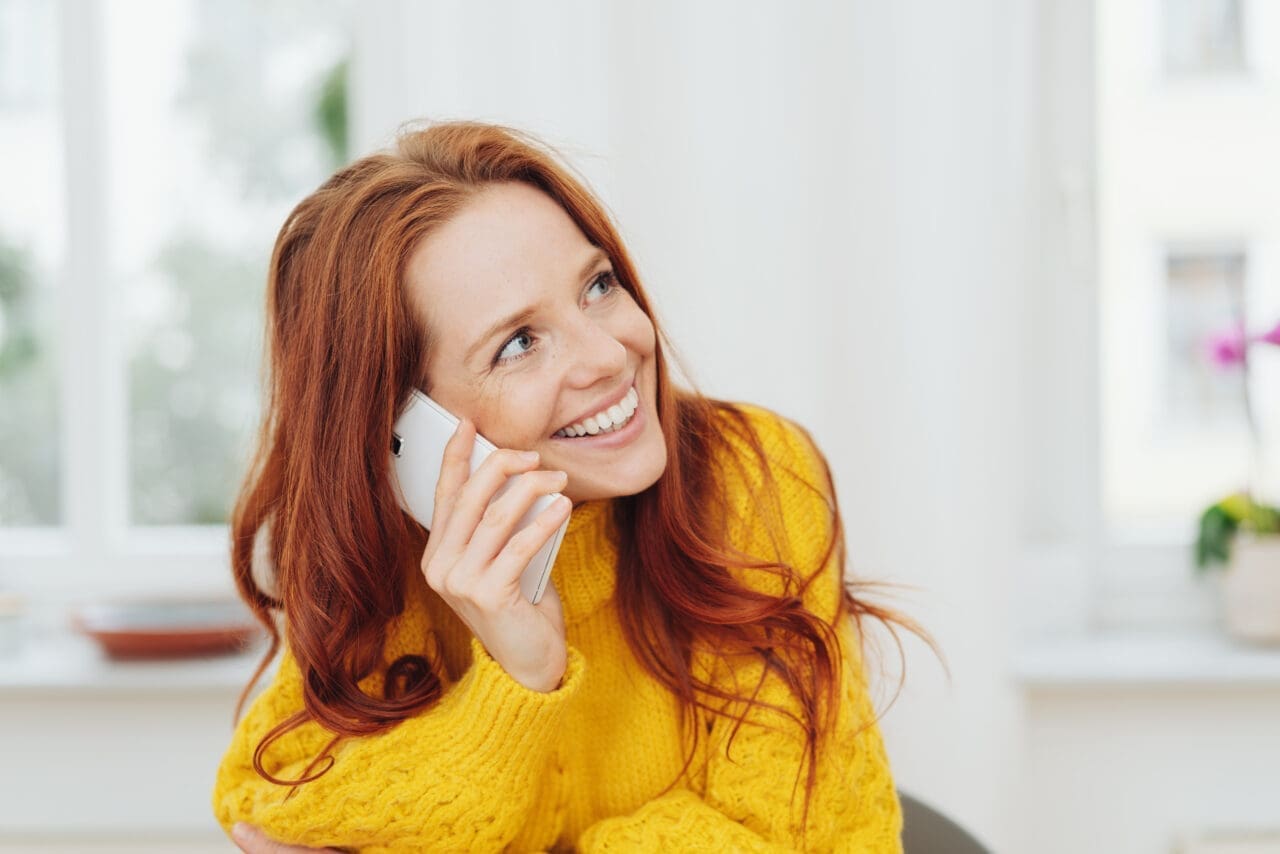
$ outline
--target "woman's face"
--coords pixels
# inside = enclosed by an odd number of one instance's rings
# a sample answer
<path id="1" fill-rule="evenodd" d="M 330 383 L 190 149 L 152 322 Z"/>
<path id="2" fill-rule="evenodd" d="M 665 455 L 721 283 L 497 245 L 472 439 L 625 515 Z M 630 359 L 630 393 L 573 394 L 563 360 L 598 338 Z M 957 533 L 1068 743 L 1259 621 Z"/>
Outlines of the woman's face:
<path id="1" fill-rule="evenodd" d="M 521 182 L 487 186 L 452 219 L 427 237 L 408 260 L 407 281 L 410 303 L 423 319 L 431 336 L 427 371 L 430 396 L 456 415 L 472 419 L 479 433 L 500 447 L 539 451 L 542 468 L 564 470 L 568 475 L 567 496 L 574 502 L 634 494 L 654 484 L 666 467 L 666 448 L 657 417 L 654 325 L 612 275 L 611 260 L 589 242 L 566 212 L 546 194 Z"/>

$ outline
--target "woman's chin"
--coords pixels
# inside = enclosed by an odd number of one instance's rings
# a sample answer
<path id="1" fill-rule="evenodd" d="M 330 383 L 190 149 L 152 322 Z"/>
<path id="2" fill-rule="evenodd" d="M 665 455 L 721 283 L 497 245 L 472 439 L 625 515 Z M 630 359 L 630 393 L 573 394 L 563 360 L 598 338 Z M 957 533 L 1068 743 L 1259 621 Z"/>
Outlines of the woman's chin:
<path id="1" fill-rule="evenodd" d="M 634 469 L 620 470 L 615 468 L 605 472 L 576 472 L 568 468 L 569 484 L 563 493 L 576 505 L 586 501 L 602 500 L 638 494 L 655 484 L 666 468 L 665 446 L 660 459 L 650 459 Z"/>
<path id="2" fill-rule="evenodd" d="M 667 455 L 664 437 L 654 418 L 641 416 L 642 424 L 633 425 L 644 428 L 630 441 L 619 447 L 599 447 L 605 444 L 588 439 L 556 439 L 542 455 L 542 468 L 566 470 L 570 482 L 563 493 L 575 503 L 633 495 L 643 491 L 655 483 L 666 468 Z"/>

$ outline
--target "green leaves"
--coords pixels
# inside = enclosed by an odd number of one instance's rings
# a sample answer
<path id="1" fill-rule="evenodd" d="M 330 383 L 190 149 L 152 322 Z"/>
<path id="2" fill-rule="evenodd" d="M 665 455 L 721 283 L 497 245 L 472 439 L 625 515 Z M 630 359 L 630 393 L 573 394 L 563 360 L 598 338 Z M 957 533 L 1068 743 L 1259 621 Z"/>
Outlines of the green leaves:
<path id="1" fill-rule="evenodd" d="M 1226 564 L 1229 560 L 1230 545 L 1237 528 L 1237 522 L 1222 508 L 1221 504 L 1214 504 L 1202 514 L 1199 525 L 1199 533 L 1196 544 L 1196 571 L 1203 571 L 1218 563 Z"/>
<path id="2" fill-rule="evenodd" d="M 1240 492 L 1227 497 L 1207 509 L 1200 518 L 1199 532 L 1195 546 L 1197 571 L 1203 571 L 1217 564 L 1229 563 L 1232 540 L 1239 530 L 1247 530 L 1258 534 L 1280 533 L 1280 512 L 1276 508 L 1256 503 L 1248 493 Z"/>
<path id="3" fill-rule="evenodd" d="M 336 64 L 323 81 L 318 100 L 313 112 L 313 121 L 326 143 L 335 166 L 340 166 L 346 163 L 348 156 L 348 89 L 349 61 L 345 57 Z"/>

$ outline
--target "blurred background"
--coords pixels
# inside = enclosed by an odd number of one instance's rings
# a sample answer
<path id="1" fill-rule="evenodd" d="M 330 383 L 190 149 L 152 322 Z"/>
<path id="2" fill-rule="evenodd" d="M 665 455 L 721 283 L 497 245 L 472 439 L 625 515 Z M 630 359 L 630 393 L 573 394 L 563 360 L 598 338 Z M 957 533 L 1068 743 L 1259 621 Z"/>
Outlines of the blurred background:
<path id="1" fill-rule="evenodd" d="M 86 602 L 127 596 L 230 593 L 225 523 L 257 423 L 265 263 L 286 213 L 342 163 L 385 146 L 405 120 L 471 118 L 525 127 L 558 148 L 600 195 L 621 227 L 690 381 L 716 396 L 765 404 L 808 425 L 831 461 L 847 529 L 852 576 L 896 583 L 891 601 L 937 637 L 946 667 L 922 643 L 878 637 L 877 703 L 896 781 L 1001 852 L 1280 852 L 1280 548 L 1265 511 L 1280 499 L 1280 169 L 1280 5 L 1262 0 L 849 0 L 845 2 L 412 2 L 408 0 L 0 0 L 0 851 L 229 850 L 208 809 L 212 778 L 252 656 L 185 663 L 117 664 L 67 627 L 67 613 Z M 1236 546 L 1228 564 L 1196 559 L 1223 543 Z"/>

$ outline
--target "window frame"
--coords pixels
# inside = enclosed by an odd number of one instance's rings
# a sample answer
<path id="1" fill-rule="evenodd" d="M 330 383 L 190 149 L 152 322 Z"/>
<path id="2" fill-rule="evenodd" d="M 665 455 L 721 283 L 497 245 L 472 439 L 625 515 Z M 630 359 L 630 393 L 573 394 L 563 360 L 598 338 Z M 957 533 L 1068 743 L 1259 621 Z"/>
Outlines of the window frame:
<path id="1" fill-rule="evenodd" d="M 61 1 L 55 8 L 59 106 L 62 129 L 67 250 L 53 281 L 56 339 L 53 343 L 59 383 L 59 525 L 0 527 L 0 553 L 6 585 L 24 591 L 39 603 L 53 605 L 100 595 L 208 595 L 231 590 L 226 525 L 145 527 L 128 525 L 128 396 L 118 285 L 109 274 L 107 186 L 106 109 L 105 54 L 105 9 L 102 0 Z"/>
<path id="2" fill-rule="evenodd" d="M 1103 300 L 1100 264 L 1099 75 L 1100 3 L 1043 0 L 1038 23 L 1040 94 L 1037 200 L 1039 227 L 1032 241 L 1036 287 L 1027 304 L 1028 352 L 1026 382 L 1029 435 L 1025 451 L 1023 547 L 1018 600 L 1023 606 L 1019 628 L 1024 639 L 1064 633 L 1095 633 L 1126 629 L 1175 630 L 1213 628 L 1219 619 L 1220 573 L 1193 572 L 1192 531 L 1108 529 L 1103 492 Z M 1157 79 L 1160 85 L 1201 88 L 1251 84 L 1245 79 L 1198 81 Z M 1246 56 L 1254 56 L 1251 34 L 1245 29 Z M 1256 247 L 1252 240 L 1244 240 L 1252 265 Z M 1151 233 L 1153 252 L 1165 245 Z M 1152 74 L 1162 73 L 1155 53 Z"/>

